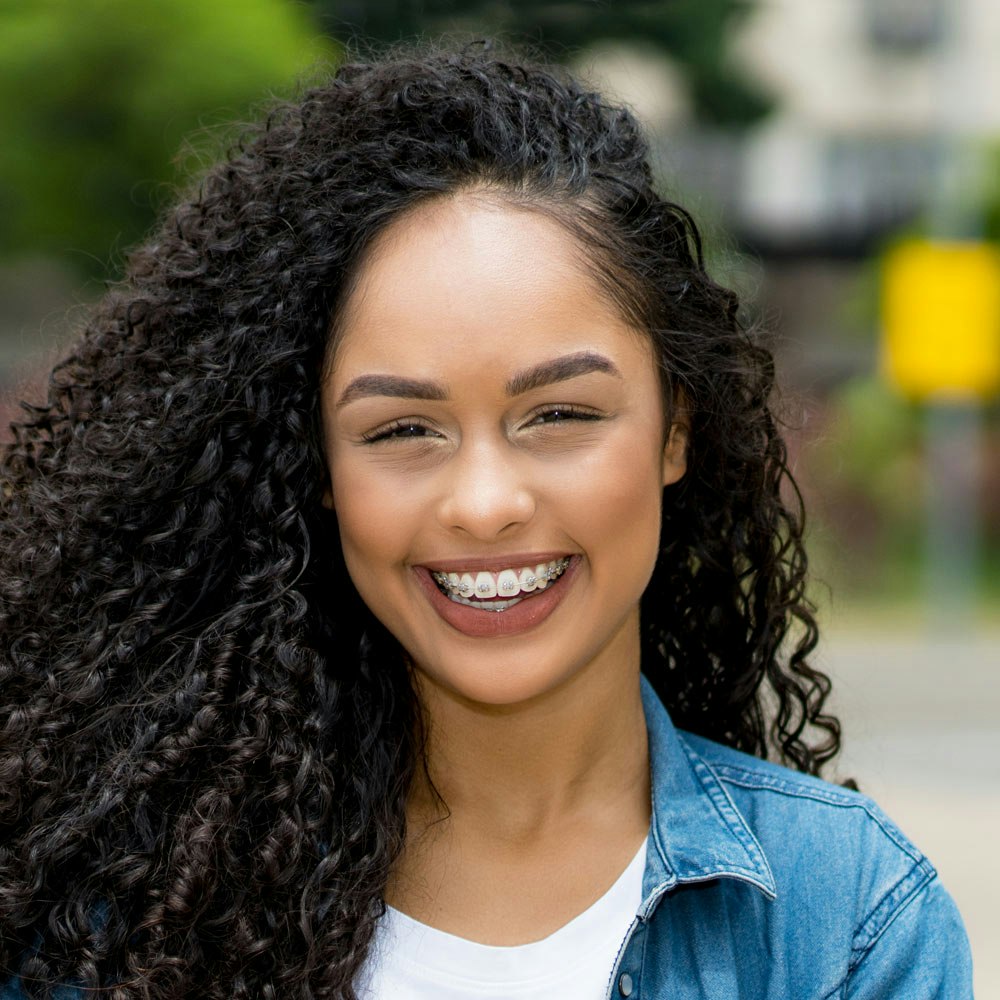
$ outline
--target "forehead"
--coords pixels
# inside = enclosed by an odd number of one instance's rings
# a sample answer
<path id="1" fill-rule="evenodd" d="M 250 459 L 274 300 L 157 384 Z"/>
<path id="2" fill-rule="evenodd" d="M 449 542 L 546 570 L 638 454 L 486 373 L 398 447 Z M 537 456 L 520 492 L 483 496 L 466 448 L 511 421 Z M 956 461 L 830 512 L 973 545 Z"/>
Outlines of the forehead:
<path id="1" fill-rule="evenodd" d="M 536 363 L 563 352 L 588 350 L 633 354 L 646 366 L 652 361 L 648 337 L 634 330 L 609 301 L 592 274 L 583 248 L 561 223 L 543 213 L 510 204 L 485 194 L 465 194 L 425 203 L 389 226 L 370 249 L 339 317 L 331 372 L 335 379 L 352 377 L 362 370 L 401 371 L 413 376 L 440 377 L 442 368 L 500 372 Z"/>

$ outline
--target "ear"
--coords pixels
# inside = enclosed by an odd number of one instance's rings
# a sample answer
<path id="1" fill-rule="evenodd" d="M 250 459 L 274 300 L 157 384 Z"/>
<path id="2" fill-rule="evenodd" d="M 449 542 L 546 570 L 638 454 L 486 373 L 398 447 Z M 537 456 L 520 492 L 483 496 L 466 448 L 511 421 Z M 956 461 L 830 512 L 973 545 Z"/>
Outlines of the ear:
<path id="1" fill-rule="evenodd" d="M 328 481 L 324 488 L 321 499 L 321 503 L 324 508 L 331 511 L 335 509 L 331 483 Z"/>
<path id="2" fill-rule="evenodd" d="M 687 464 L 687 449 L 689 434 L 688 424 L 685 420 L 679 419 L 671 424 L 666 443 L 664 447 L 662 463 L 662 481 L 664 486 L 670 485 L 680 480 L 685 473 Z"/>

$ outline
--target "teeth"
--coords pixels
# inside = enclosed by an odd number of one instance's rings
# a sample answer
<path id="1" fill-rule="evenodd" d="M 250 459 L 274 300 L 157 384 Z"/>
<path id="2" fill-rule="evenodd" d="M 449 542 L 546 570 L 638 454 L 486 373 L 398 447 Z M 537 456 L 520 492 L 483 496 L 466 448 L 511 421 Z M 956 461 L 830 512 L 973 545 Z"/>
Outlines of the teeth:
<path id="1" fill-rule="evenodd" d="M 520 600 L 519 595 L 545 589 L 565 571 L 570 561 L 569 556 L 543 564 L 519 569 L 505 569 L 496 574 L 485 571 L 458 573 L 432 573 L 433 579 L 450 598 L 461 603 L 498 611 L 505 610 Z"/>
<path id="2" fill-rule="evenodd" d="M 522 598 L 519 597 L 507 600 L 482 601 L 466 599 L 462 597 L 454 595 L 448 595 L 452 601 L 484 611 L 502 612 L 515 605 L 521 602 Z"/>

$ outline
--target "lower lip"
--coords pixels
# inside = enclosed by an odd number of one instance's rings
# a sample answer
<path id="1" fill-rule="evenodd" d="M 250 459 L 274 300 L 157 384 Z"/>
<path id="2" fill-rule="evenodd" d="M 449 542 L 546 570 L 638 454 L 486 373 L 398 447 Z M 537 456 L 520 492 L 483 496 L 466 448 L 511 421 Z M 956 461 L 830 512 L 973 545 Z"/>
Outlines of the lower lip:
<path id="1" fill-rule="evenodd" d="M 580 558 L 575 555 L 562 575 L 544 590 L 533 592 L 505 611 L 482 610 L 452 601 L 443 594 L 434 582 L 429 571 L 423 567 L 415 567 L 416 577 L 434 609 L 444 621 L 463 634 L 478 638 L 512 636 L 534 628 L 548 618 L 561 602 L 569 587 Z"/>

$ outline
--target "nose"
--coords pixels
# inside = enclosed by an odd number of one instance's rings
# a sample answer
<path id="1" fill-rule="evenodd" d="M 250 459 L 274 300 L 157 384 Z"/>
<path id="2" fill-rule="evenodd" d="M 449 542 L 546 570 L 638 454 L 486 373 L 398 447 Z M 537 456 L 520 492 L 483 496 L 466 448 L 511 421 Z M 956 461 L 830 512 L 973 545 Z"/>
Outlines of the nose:
<path id="1" fill-rule="evenodd" d="M 536 495 L 522 462 L 511 450 L 489 442 L 464 442 L 450 460 L 438 511 L 439 522 L 449 530 L 459 530 L 478 540 L 490 541 L 513 533 L 517 526 L 527 524 L 536 512 Z"/>

